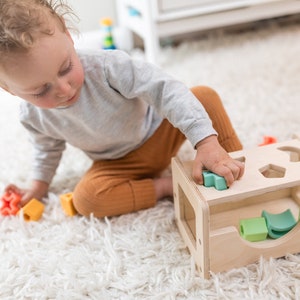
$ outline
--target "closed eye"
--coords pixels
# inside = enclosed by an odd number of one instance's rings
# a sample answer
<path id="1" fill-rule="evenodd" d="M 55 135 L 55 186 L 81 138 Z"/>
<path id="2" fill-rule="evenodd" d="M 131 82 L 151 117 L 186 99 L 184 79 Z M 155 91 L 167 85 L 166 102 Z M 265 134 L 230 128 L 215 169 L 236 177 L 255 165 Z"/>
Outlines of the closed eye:
<path id="1" fill-rule="evenodd" d="M 51 85 L 50 84 L 46 84 L 43 90 L 39 93 L 33 95 L 34 97 L 39 98 L 44 96 L 48 93 L 51 88 Z"/>
<path id="2" fill-rule="evenodd" d="M 63 76 L 67 74 L 72 70 L 74 65 L 73 64 L 71 60 L 67 68 L 59 72 L 59 76 Z"/>
<path id="3" fill-rule="evenodd" d="M 39 98 L 44 96 L 49 92 L 51 88 L 51 84 L 47 84 L 43 87 L 45 88 L 39 93 L 33 95 L 34 97 Z M 74 66 L 72 61 L 70 61 L 66 69 L 61 70 L 58 74 L 60 76 L 64 76 L 68 74 L 73 69 L 73 65 Z"/>

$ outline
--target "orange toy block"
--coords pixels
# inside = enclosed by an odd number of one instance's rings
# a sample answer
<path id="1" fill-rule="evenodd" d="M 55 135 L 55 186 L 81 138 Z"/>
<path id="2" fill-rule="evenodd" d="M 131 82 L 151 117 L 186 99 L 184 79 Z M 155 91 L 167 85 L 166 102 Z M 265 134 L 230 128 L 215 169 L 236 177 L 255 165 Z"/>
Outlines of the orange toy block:
<path id="1" fill-rule="evenodd" d="M 69 216 L 73 216 L 77 214 L 77 212 L 73 204 L 73 193 L 71 192 L 69 193 L 68 193 L 60 195 L 60 202 L 64 212 L 65 212 L 65 214 Z"/>
<path id="2" fill-rule="evenodd" d="M 41 217 L 43 213 L 44 209 L 44 204 L 36 199 L 34 198 L 31 200 L 22 208 L 24 220 L 27 221 L 38 221 Z"/>
<path id="3" fill-rule="evenodd" d="M 260 145 L 259 143 L 259 146 L 263 146 L 271 144 L 278 142 L 277 141 L 276 137 L 270 136 L 265 136 L 263 137 L 263 141 Z"/>
<path id="4" fill-rule="evenodd" d="M 6 192 L 5 192 L 1 198 L 1 201 L 2 205 L 0 211 L 0 213 L 4 216 L 12 215 L 16 215 L 20 208 L 19 209 L 19 204 L 21 200 L 21 195 L 18 194 L 10 191 Z"/>

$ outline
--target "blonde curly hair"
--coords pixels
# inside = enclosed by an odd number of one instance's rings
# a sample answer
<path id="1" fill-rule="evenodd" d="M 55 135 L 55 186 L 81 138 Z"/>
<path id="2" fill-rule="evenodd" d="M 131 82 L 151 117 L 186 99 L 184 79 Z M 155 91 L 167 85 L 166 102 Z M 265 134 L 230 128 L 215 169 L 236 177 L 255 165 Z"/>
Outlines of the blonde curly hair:
<path id="1" fill-rule="evenodd" d="M 0 0 L 0 61 L 5 58 L 5 56 L 15 52 L 28 52 L 37 39 L 42 35 L 53 35 L 53 27 L 52 29 L 49 22 L 52 17 L 57 20 L 59 25 L 63 31 L 67 30 L 65 23 L 65 15 L 68 14 L 75 16 L 70 7 L 61 0 Z"/>

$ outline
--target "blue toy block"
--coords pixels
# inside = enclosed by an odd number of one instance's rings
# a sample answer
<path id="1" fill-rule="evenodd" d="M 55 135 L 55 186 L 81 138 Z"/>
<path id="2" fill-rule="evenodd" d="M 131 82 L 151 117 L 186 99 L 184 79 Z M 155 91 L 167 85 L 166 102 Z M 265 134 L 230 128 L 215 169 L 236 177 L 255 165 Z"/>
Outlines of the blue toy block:
<path id="1" fill-rule="evenodd" d="M 268 234 L 268 231 L 266 223 L 265 218 L 261 217 L 255 217 L 257 218 L 252 218 L 244 219 L 240 220 L 240 235 L 245 239 L 251 242 L 253 242 L 262 241 L 266 239 Z"/>
<path id="2" fill-rule="evenodd" d="M 271 238 L 276 239 L 281 237 L 290 231 L 297 223 L 289 208 L 287 210 L 279 214 L 273 214 L 269 213 L 264 210 L 263 209 L 262 215 L 266 220 L 267 227 L 268 229 L 268 233 Z"/>
<path id="3" fill-rule="evenodd" d="M 228 188 L 225 180 L 224 177 L 218 175 L 210 171 L 203 171 L 202 174 L 203 176 L 204 186 L 209 187 L 214 187 L 218 190 L 224 190 Z"/>

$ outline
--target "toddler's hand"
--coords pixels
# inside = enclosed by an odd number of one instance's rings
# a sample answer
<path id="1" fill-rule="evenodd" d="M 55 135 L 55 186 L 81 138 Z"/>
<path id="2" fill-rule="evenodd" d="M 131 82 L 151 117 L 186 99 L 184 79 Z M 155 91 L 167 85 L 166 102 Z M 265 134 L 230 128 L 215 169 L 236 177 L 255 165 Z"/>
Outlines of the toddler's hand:
<path id="1" fill-rule="evenodd" d="M 226 181 L 228 187 L 236 180 L 240 179 L 244 172 L 244 163 L 238 161 L 231 158 L 228 154 L 221 146 L 218 141 L 216 136 L 209 136 L 200 142 L 196 145 L 197 151 L 196 156 L 194 161 L 193 170 L 192 176 L 196 183 L 203 184 L 203 178 L 202 173 L 203 169 L 211 170 L 212 172 L 224 177 Z"/>
<path id="2" fill-rule="evenodd" d="M 46 194 L 48 190 L 48 184 L 44 182 L 40 181 L 34 181 L 33 180 L 31 189 L 23 189 L 13 184 L 8 185 L 5 189 L 5 192 L 13 192 L 18 194 L 22 196 L 21 205 L 22 207 L 30 201 L 31 199 L 36 198 L 37 200 L 41 200 Z"/>
<path id="3" fill-rule="evenodd" d="M 24 189 L 22 189 L 17 186 L 13 184 L 9 184 L 5 189 L 5 192 L 10 192 L 19 194 L 22 197 L 21 204 L 22 207 L 33 198 L 31 193 L 30 190 Z"/>

